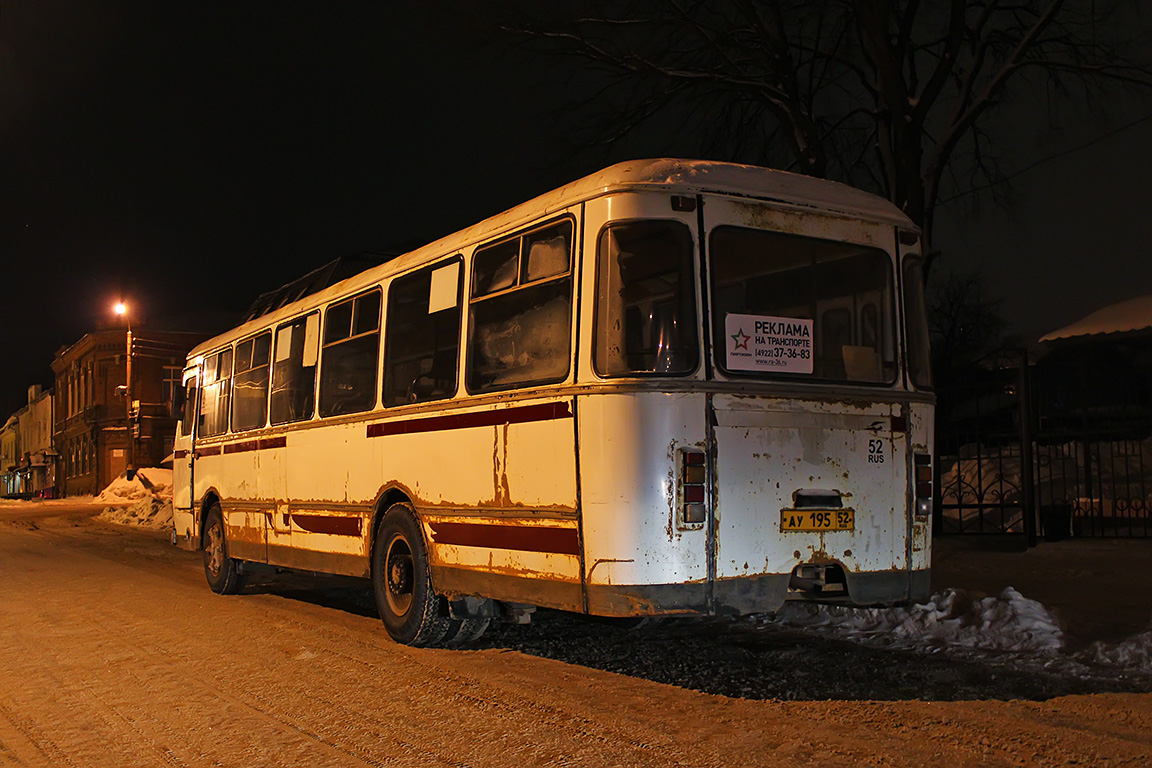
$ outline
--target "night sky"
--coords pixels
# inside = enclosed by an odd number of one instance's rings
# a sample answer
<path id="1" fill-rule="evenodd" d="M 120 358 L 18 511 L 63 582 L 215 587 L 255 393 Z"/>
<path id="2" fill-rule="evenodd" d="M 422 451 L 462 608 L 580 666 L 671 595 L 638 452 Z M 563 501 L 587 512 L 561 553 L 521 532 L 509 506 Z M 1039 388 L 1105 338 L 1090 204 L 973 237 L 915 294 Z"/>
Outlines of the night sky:
<path id="1" fill-rule="evenodd" d="M 52 354 L 108 319 L 113 302 L 123 296 L 149 324 L 207 309 L 239 313 L 256 297 L 342 255 L 403 249 L 437 238 L 614 161 L 665 153 L 676 126 L 654 131 L 651 148 L 638 144 L 605 152 L 573 152 L 563 92 L 575 66 L 493 43 L 440 3 L 203 2 L 190 0 L 6 0 L 0 6 L 0 325 L 4 346 L 0 375 L 0 420 L 23 404 L 29 384 L 51 385 Z M 946 267 L 981 269 L 1017 333 L 1026 341 L 1112 301 L 1152 292 L 1152 262 L 1146 246 L 1152 199 L 1152 124 L 1144 123 L 1017 178 L 1003 209 L 984 195 L 942 209 L 938 237 Z"/>

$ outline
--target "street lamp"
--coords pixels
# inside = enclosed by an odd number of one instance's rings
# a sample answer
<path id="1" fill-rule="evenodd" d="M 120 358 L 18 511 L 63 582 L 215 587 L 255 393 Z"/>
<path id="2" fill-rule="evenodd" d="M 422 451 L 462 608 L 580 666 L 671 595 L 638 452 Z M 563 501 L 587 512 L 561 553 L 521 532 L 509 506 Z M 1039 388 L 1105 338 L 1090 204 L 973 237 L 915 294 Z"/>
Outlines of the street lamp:
<path id="1" fill-rule="evenodd" d="M 116 304 L 113 309 L 116 314 L 124 317 L 127 324 L 126 341 L 126 386 L 125 384 L 127 443 L 126 466 L 127 473 L 130 478 L 134 470 L 133 404 L 132 389 L 132 368 L 133 340 L 129 310 L 127 305 L 122 301 Z"/>

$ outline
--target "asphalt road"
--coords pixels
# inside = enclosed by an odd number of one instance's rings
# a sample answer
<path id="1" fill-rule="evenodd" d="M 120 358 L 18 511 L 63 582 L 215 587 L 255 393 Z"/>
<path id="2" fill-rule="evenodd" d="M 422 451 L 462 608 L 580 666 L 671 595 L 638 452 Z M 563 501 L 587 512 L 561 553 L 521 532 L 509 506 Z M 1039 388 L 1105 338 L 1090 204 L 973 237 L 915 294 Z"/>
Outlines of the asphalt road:
<path id="1" fill-rule="evenodd" d="M 864 688 L 835 689 L 794 678 L 785 695 L 765 698 L 753 679 L 748 691 L 707 692 L 699 679 L 771 677 L 789 669 L 853 668 L 853 650 L 838 645 L 818 651 L 793 639 L 780 646 L 704 623 L 637 633 L 557 615 L 544 615 L 533 628 L 500 627 L 472 650 L 416 650 L 392 643 L 356 588 L 281 578 L 233 598 L 214 595 L 206 587 L 197 555 L 172 548 L 165 535 L 103 524 L 79 514 L 19 515 L 0 510 L 0 766 L 615 766 L 890 765 L 895 766 L 1152 765 L 1152 694 L 1099 693 L 1051 698 L 1041 690 L 1025 701 L 989 696 L 971 679 L 968 700 L 944 702 L 946 690 L 918 699 L 917 672 L 899 676 L 908 700 L 867 701 L 867 677 L 910 660 L 896 655 L 869 660 Z M 651 674 L 629 667 L 631 657 L 643 658 Z M 997 674 L 973 669 L 956 679 Z"/>

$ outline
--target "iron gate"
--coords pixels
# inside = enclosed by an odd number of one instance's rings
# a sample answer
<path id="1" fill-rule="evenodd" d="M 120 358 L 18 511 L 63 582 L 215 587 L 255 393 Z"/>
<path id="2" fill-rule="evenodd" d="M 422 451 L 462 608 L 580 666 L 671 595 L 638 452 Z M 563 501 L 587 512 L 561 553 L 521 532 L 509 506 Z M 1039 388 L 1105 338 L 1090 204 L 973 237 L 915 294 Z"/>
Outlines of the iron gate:
<path id="1" fill-rule="evenodd" d="M 1146 375 L 1133 375 L 1131 368 L 1112 370 L 1083 357 L 1033 366 L 1022 353 L 1022 365 L 975 372 L 938 390 L 937 418 L 937 466 L 936 530 L 938 534 L 1021 534 L 1034 541 L 1038 533 L 1052 540 L 1068 536 L 1105 537 L 1152 537 L 1149 502 L 1152 489 L 1152 389 Z"/>

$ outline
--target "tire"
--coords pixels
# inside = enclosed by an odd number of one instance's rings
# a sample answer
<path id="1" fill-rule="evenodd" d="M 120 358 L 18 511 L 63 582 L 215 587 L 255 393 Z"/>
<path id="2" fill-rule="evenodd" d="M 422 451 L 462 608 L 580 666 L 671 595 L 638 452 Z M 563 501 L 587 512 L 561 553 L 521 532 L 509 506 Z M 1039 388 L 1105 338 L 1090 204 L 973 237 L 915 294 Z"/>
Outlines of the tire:
<path id="1" fill-rule="evenodd" d="M 409 506 L 395 503 L 385 514 L 374 540 L 372 558 L 372 583 L 378 611 L 388 633 L 396 642 L 416 647 L 436 646 L 443 643 L 459 629 L 457 622 L 441 614 L 439 597 L 433 592 L 427 562 L 426 548 L 418 525 Z"/>
<path id="2" fill-rule="evenodd" d="M 487 629 L 491 620 L 487 618 L 453 620 L 458 626 L 454 634 L 447 639 L 446 644 L 450 646 L 465 646 L 479 639 Z"/>
<path id="3" fill-rule="evenodd" d="M 242 585 L 242 578 L 239 569 L 239 562 L 228 556 L 228 548 L 221 510 L 218 503 L 214 503 L 210 508 L 205 519 L 203 534 L 203 559 L 206 578 L 212 591 L 219 594 L 235 594 Z"/>

